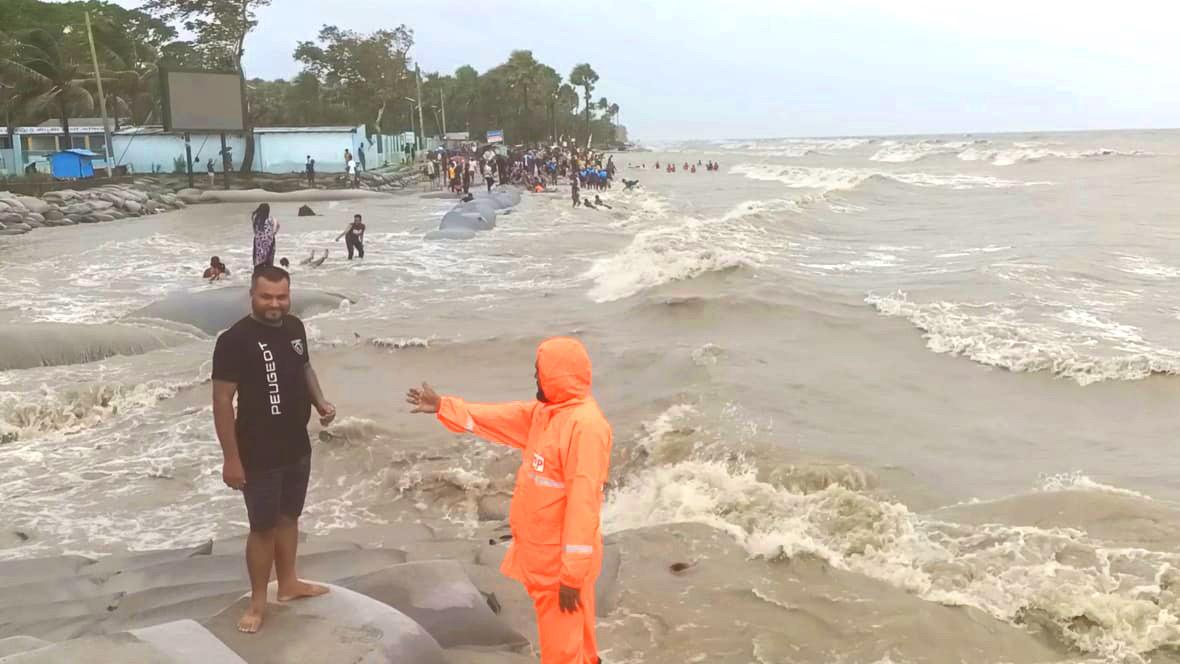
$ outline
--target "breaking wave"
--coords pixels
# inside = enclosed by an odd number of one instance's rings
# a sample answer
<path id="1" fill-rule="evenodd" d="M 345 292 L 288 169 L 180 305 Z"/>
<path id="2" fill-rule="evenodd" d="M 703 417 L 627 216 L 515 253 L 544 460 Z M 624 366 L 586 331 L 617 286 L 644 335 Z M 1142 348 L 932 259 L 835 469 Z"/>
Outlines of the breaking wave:
<path id="1" fill-rule="evenodd" d="M 892 181 L 913 186 L 958 189 L 1002 188 L 1053 185 L 1049 182 L 1030 182 L 1002 179 L 988 176 L 957 174 L 899 173 L 847 168 L 825 168 L 787 167 L 768 164 L 740 164 L 730 168 L 730 173 L 743 175 L 749 179 L 780 182 L 792 188 L 818 189 L 824 191 L 845 191 L 854 189 L 866 182 L 876 179 Z"/>
<path id="2" fill-rule="evenodd" d="M 937 140 L 924 140 L 914 143 L 891 141 L 884 142 L 879 150 L 868 159 L 872 161 L 895 163 L 903 163 L 917 161 L 927 157 L 942 154 L 954 154 L 977 143 L 987 143 L 987 141 L 968 141 L 948 142 Z"/>
<path id="3" fill-rule="evenodd" d="M 869 294 L 864 300 L 884 316 L 905 318 L 922 331 L 928 348 L 935 352 L 965 357 L 982 364 L 1018 372 L 1045 372 L 1086 385 L 1107 380 L 1140 380 L 1155 374 L 1180 374 L 1180 353 L 1152 346 L 1140 338 L 1134 329 L 1095 319 L 1092 315 L 1070 310 L 1058 315 L 1057 319 L 1089 330 L 1094 333 L 1071 332 L 1060 328 L 1021 320 L 1015 310 L 993 304 L 967 304 L 947 302 L 920 304 L 909 300 L 904 292 L 886 295 Z M 1104 356 L 1095 354 L 1095 335 L 1117 344 L 1118 353 Z"/>
<path id="4" fill-rule="evenodd" d="M 958 159 L 966 161 L 985 161 L 997 166 L 1008 166 L 1026 162 L 1031 162 L 1054 158 L 1075 160 L 1110 157 L 1142 157 L 1153 156 L 1153 153 L 1136 150 L 1127 151 L 1105 148 L 1101 148 L 1077 151 L 1065 151 L 1049 149 L 1041 146 L 1017 144 L 1014 148 L 992 149 L 969 147 L 958 154 Z"/>
<path id="5" fill-rule="evenodd" d="M 746 457 L 710 458 L 697 444 L 695 453 L 671 456 L 679 460 L 660 464 L 667 446 L 694 449 L 692 442 L 707 434 L 682 422 L 696 410 L 676 405 L 645 426 L 640 444 L 651 451 L 648 465 L 638 469 L 610 494 L 602 512 L 605 532 L 685 522 L 704 524 L 728 534 L 752 555 L 772 561 L 803 556 L 818 557 L 836 568 L 874 578 L 943 605 L 974 607 L 1008 623 L 1042 629 L 1067 648 L 1111 661 L 1143 662 L 1145 653 L 1180 645 L 1180 599 L 1169 588 L 1180 580 L 1180 555 L 1103 543 L 1074 528 L 962 522 L 914 513 L 906 505 L 875 495 L 872 475 L 846 466 L 840 473 L 822 465 L 813 474 L 805 464 L 767 473 Z M 1106 490 L 1079 474 L 1039 488 L 1037 500 L 1072 500 L 1104 501 Z M 1117 495 L 1116 500 L 1140 500 Z"/>
<path id="6" fill-rule="evenodd" d="M 199 377 L 191 380 L 174 382 L 155 380 L 132 384 L 100 382 L 61 389 L 42 388 L 36 392 L 0 392 L 0 435 L 10 440 L 39 436 L 74 433 L 94 426 L 125 413 L 149 407 L 174 396 L 181 390 L 204 382 L 205 378 Z"/>
<path id="7" fill-rule="evenodd" d="M 786 211 L 797 212 L 802 208 L 799 202 L 789 200 L 745 201 L 719 217 L 707 219 L 674 219 L 671 225 L 661 226 L 636 234 L 630 244 L 618 253 L 595 261 L 585 276 L 595 282 L 589 293 L 590 298 L 599 303 L 619 300 L 661 285 L 695 278 L 712 273 L 724 273 L 747 268 L 757 268 L 776 247 L 774 242 L 764 242 L 757 249 L 749 240 L 752 229 L 741 221 L 748 217 Z"/>

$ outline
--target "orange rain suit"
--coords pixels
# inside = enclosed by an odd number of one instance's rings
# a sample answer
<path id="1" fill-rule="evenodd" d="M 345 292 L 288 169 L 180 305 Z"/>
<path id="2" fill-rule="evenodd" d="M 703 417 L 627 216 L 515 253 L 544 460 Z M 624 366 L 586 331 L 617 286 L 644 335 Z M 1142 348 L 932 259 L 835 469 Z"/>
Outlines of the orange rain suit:
<path id="1" fill-rule="evenodd" d="M 470 404 L 454 397 L 443 397 L 437 418 L 451 431 L 472 433 L 490 441 L 522 449 L 522 463 L 518 471 L 509 517 L 513 540 L 500 571 L 522 583 L 535 603 L 543 664 L 599 664 L 595 632 L 595 584 L 602 562 L 600 511 L 608 472 L 613 431 L 590 393 L 592 372 L 589 356 L 580 342 L 569 338 L 553 338 L 542 343 L 537 352 L 537 377 L 545 400 L 494 404 Z M 581 608 L 572 614 L 559 611 L 559 584 L 580 589 Z"/>

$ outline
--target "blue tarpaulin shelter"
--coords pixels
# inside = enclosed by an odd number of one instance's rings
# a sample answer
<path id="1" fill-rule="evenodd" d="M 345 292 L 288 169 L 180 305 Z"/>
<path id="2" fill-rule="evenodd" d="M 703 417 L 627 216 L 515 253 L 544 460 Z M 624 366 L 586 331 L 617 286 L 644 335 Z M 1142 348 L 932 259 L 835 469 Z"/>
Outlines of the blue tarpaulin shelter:
<path id="1" fill-rule="evenodd" d="M 74 179 L 95 177 L 92 163 L 93 159 L 100 157 L 97 153 L 84 149 L 75 148 L 54 153 L 49 158 L 53 177 L 64 179 Z"/>

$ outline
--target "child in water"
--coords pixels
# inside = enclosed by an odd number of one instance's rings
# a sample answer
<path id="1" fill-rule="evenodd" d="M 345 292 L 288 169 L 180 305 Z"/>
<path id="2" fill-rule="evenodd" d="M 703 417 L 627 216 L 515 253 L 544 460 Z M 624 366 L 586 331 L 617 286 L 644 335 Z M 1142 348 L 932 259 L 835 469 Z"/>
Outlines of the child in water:
<path id="1" fill-rule="evenodd" d="M 210 266 L 203 272 L 203 278 L 212 281 L 220 280 L 224 276 L 229 276 L 230 272 L 218 256 L 212 256 L 210 260 Z"/>

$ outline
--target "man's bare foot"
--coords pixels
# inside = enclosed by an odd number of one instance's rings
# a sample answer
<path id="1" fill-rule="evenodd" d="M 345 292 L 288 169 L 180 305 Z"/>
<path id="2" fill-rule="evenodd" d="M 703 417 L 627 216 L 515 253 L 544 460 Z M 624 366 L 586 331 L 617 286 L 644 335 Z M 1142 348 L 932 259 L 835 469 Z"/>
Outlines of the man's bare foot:
<path id="1" fill-rule="evenodd" d="M 261 606 L 256 606 L 253 602 L 249 607 L 238 622 L 238 627 L 239 631 L 247 633 L 257 633 L 261 627 L 265 613 L 265 603 Z"/>
<path id="2" fill-rule="evenodd" d="M 302 598 L 318 596 L 328 593 L 329 589 L 324 586 L 300 580 L 296 580 L 296 582 L 289 587 L 280 587 L 278 591 L 277 598 L 279 601 L 284 602 Z"/>

